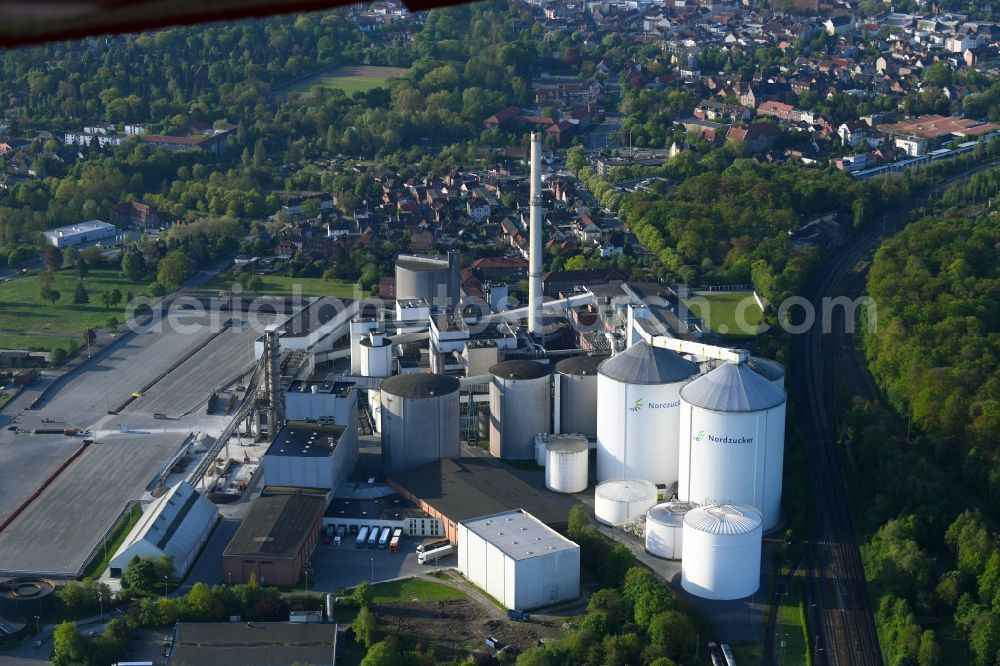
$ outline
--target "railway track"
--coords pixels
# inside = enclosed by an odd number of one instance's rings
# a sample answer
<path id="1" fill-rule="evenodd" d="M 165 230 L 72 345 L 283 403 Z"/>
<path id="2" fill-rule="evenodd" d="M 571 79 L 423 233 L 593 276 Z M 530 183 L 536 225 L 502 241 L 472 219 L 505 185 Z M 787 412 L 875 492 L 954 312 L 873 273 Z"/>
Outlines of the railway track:
<path id="1" fill-rule="evenodd" d="M 825 334 L 822 319 L 824 300 L 836 296 L 840 285 L 858 262 L 872 255 L 884 237 L 896 232 L 911 211 L 925 205 L 944 190 L 980 171 L 995 167 L 997 162 L 976 167 L 946 180 L 884 220 L 882 225 L 867 229 L 830 256 L 808 298 L 818 319 L 804 332 L 793 337 L 793 359 L 796 368 L 794 388 L 801 401 L 800 415 L 807 435 L 807 455 L 818 519 L 816 535 L 805 556 L 807 614 L 813 639 L 810 647 L 814 664 L 834 666 L 882 666 L 883 662 L 859 549 L 856 540 L 836 450 L 837 426 L 834 400 L 832 336 Z M 842 320 L 828 323 L 827 329 L 844 324 Z"/>

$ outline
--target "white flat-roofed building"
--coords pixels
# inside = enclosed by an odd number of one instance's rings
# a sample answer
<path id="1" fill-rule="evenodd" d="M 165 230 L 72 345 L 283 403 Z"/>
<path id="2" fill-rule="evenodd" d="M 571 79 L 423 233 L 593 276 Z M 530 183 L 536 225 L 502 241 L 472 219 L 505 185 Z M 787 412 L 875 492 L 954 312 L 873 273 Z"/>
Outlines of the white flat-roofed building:
<path id="1" fill-rule="evenodd" d="M 91 220 L 76 224 L 52 229 L 44 232 L 47 244 L 61 249 L 72 246 L 79 246 L 115 238 L 117 234 L 116 226 L 99 220 Z"/>
<path id="2" fill-rule="evenodd" d="M 547 526 L 521 508 L 513 510 L 459 522 L 457 535 L 459 570 L 472 582 L 510 609 L 522 611 L 558 603 L 578 597 L 580 590 L 580 549 L 578 545 Z"/>
<path id="3" fill-rule="evenodd" d="M 188 482 L 182 482 L 152 502 L 111 559 L 110 568 L 112 577 L 121 577 L 134 556 L 156 559 L 163 555 L 169 556 L 173 562 L 175 578 L 183 580 L 212 531 L 219 512 L 215 504 L 200 494 Z"/>

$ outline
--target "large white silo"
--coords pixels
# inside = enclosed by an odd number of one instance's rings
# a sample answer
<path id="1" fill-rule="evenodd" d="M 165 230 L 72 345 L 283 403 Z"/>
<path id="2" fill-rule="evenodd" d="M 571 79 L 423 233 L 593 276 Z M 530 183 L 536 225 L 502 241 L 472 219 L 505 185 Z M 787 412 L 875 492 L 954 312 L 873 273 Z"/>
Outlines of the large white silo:
<path id="1" fill-rule="evenodd" d="M 647 512 L 645 530 L 645 549 L 651 554 L 657 557 L 673 560 L 679 560 L 682 556 L 684 516 L 698 505 L 688 502 L 680 502 L 674 501 L 656 505 Z"/>
<path id="2" fill-rule="evenodd" d="M 490 452 L 494 457 L 510 459 L 535 459 L 535 435 L 551 431 L 551 372 L 549 366 L 530 360 L 509 360 L 490 367 L 491 380 L 490 391 Z"/>
<path id="3" fill-rule="evenodd" d="M 575 493 L 584 491 L 588 487 L 589 467 L 589 445 L 585 437 L 574 435 L 568 436 L 557 436 L 546 443 L 546 463 L 545 482 L 546 488 L 555 492 L 568 493 Z"/>
<path id="4" fill-rule="evenodd" d="M 711 505 L 692 509 L 684 516 L 683 537 L 683 553 L 681 569 L 681 586 L 689 593 L 706 599 L 721 600 L 743 599 L 759 589 L 762 540 L 762 517 L 754 507 L 735 505 Z"/>
<path id="5" fill-rule="evenodd" d="M 598 484 L 595 490 L 595 516 L 598 521 L 608 525 L 616 526 L 621 525 L 645 515 L 647 511 L 655 505 L 657 500 L 657 490 L 656 485 L 648 481 L 640 479 L 625 479 L 623 480 L 611 480 Z"/>
<path id="6" fill-rule="evenodd" d="M 763 514 L 763 529 L 768 531 L 778 524 L 780 516 L 786 397 L 785 391 L 744 364 L 724 363 L 681 389 L 678 499 L 704 504 L 716 502 L 751 505 Z"/>
<path id="7" fill-rule="evenodd" d="M 637 478 L 668 486 L 677 481 L 679 398 L 680 389 L 699 371 L 698 366 L 670 350 L 653 347 L 641 341 L 601 364 L 598 377 L 597 442 L 597 478 L 599 482 L 612 479 Z"/>
<path id="8" fill-rule="evenodd" d="M 598 368 L 607 356 L 578 356 L 562 360 L 554 366 L 556 371 L 555 380 L 560 382 L 559 399 L 560 407 L 559 418 L 560 432 L 580 433 L 588 437 L 595 437 L 597 433 L 597 380 Z"/>

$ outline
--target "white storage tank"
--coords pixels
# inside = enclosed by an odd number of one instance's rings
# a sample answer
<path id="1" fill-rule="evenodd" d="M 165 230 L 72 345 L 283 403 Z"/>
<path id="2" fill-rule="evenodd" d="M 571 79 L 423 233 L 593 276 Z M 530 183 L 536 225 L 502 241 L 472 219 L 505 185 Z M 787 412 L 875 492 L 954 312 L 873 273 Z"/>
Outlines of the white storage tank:
<path id="1" fill-rule="evenodd" d="M 586 436 L 576 433 L 564 433 L 560 434 L 540 433 L 535 436 L 534 451 L 535 462 L 539 466 L 544 468 L 547 464 L 547 453 L 549 444 L 554 442 L 563 441 L 581 441 L 589 447 L 589 442 Z"/>
<path id="2" fill-rule="evenodd" d="M 647 512 L 645 530 L 645 549 L 651 554 L 657 557 L 673 560 L 680 560 L 682 556 L 683 532 L 684 516 L 691 510 L 697 507 L 695 503 L 674 501 L 656 505 Z"/>
<path id="3" fill-rule="evenodd" d="M 584 491 L 588 487 L 589 464 L 589 444 L 585 437 L 577 435 L 556 436 L 546 444 L 546 459 L 545 485 L 550 491 L 565 493 L 576 493 Z"/>
<path id="4" fill-rule="evenodd" d="M 765 533 L 778 524 L 780 516 L 786 397 L 785 391 L 753 370 L 747 365 L 726 362 L 681 389 L 681 409 L 678 499 L 704 504 L 713 503 L 744 504 L 756 507 L 762 514 Z"/>
<path id="5" fill-rule="evenodd" d="M 699 372 L 698 366 L 673 351 L 650 346 L 643 340 L 600 364 L 598 379 L 597 438 L 597 478 L 598 482 L 614 479 L 643 479 L 668 486 L 677 481 L 679 398 L 680 388 Z"/>
<path id="6" fill-rule="evenodd" d="M 387 473 L 397 472 L 444 458 L 458 458 L 460 453 L 459 380 L 449 376 L 427 373 L 390 376 L 381 383 L 382 468 Z"/>
<path id="7" fill-rule="evenodd" d="M 698 507 L 688 512 L 684 517 L 683 536 L 683 554 L 681 570 L 681 586 L 689 593 L 706 599 L 721 600 L 742 599 L 755 593 L 759 588 L 762 539 L 762 516 L 754 507 L 723 504 Z"/>
<path id="8" fill-rule="evenodd" d="M 368 336 L 361 340 L 361 375 L 367 377 L 387 377 L 391 375 L 392 360 L 391 343 L 381 330 L 375 329 L 369 331 Z"/>
<path id="9" fill-rule="evenodd" d="M 492 378 L 490 389 L 490 453 L 495 457 L 509 459 L 535 459 L 535 438 L 537 434 L 550 432 L 551 426 L 551 375 L 549 366 L 530 360 L 509 360 L 490 367 Z"/>
<path id="10" fill-rule="evenodd" d="M 362 370 L 362 358 L 364 354 L 364 350 L 361 343 L 367 336 L 369 332 L 379 328 L 379 322 L 371 317 L 358 317 L 351 321 L 349 326 L 350 332 L 351 375 L 360 375 Z"/>
<path id="11" fill-rule="evenodd" d="M 580 433 L 588 437 L 597 437 L 597 380 L 598 368 L 603 361 L 607 360 L 607 356 L 578 356 L 562 360 L 555 365 L 555 380 L 560 382 L 559 393 L 560 413 L 559 411 L 560 432 Z"/>
<path id="12" fill-rule="evenodd" d="M 747 362 L 748 366 L 763 377 L 780 388 L 784 389 L 785 375 L 785 368 L 778 362 L 760 357 L 750 357 Z"/>
<path id="13" fill-rule="evenodd" d="M 599 522 L 609 525 L 618 526 L 645 515 L 647 511 L 657 503 L 657 486 L 649 481 L 638 479 L 628 479 L 626 480 L 612 480 L 598 484 L 595 490 L 595 516 Z"/>

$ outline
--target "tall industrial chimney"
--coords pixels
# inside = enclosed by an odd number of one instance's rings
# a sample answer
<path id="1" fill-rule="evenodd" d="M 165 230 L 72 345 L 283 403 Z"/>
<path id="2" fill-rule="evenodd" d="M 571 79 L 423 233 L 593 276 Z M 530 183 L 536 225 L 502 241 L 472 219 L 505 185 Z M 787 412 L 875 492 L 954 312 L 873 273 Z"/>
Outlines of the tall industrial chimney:
<path id="1" fill-rule="evenodd" d="M 542 199 L 541 176 L 541 132 L 532 132 L 531 137 L 529 241 L 529 302 L 528 327 L 529 333 L 537 339 L 542 338 Z"/>

